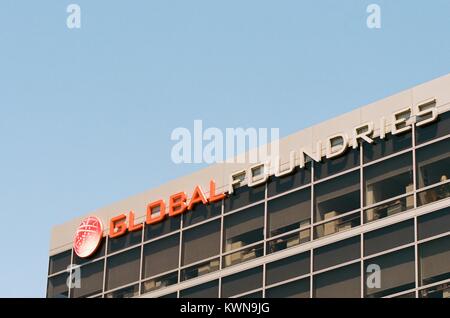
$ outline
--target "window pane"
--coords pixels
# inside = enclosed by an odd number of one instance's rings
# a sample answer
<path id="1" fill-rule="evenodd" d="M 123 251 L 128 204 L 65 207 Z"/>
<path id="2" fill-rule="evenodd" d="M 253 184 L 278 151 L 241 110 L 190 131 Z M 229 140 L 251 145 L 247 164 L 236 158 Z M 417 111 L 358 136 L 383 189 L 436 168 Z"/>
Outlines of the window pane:
<path id="1" fill-rule="evenodd" d="M 139 284 L 138 286 L 137 284 L 132 286 L 126 287 L 122 289 L 114 291 L 105 295 L 105 298 L 130 298 L 136 296 L 138 296 L 139 288 Z"/>
<path id="2" fill-rule="evenodd" d="M 427 238 L 444 233 L 450 230 L 450 208 L 447 208 L 440 210 L 418 217 L 418 236 L 419 240 Z"/>
<path id="3" fill-rule="evenodd" d="M 311 229 L 307 228 L 298 232 L 292 233 L 272 240 L 267 243 L 267 254 L 273 253 L 302 244 L 311 241 Z"/>
<path id="4" fill-rule="evenodd" d="M 143 258 L 143 277 L 145 278 L 154 276 L 160 273 L 162 273 L 178 268 L 179 264 L 179 234 L 176 234 L 144 245 Z"/>
<path id="5" fill-rule="evenodd" d="M 408 193 L 413 191 L 412 157 L 411 153 L 407 153 L 370 166 L 366 167 L 364 171 L 365 187 L 365 205 L 371 205 L 388 199 L 397 196 Z M 406 203 L 412 205 L 407 208 L 412 208 L 414 202 L 412 201 Z"/>
<path id="6" fill-rule="evenodd" d="M 185 227 L 196 224 L 219 215 L 221 214 L 222 205 L 222 201 L 218 202 L 212 203 L 206 205 L 202 204 L 196 205 L 194 209 L 183 214 L 183 227 Z"/>
<path id="7" fill-rule="evenodd" d="M 427 204 L 450 197 L 450 183 L 448 182 L 443 184 L 418 193 L 418 206 L 421 206 Z"/>
<path id="8" fill-rule="evenodd" d="M 275 236 L 310 224 L 311 214 L 311 192 L 309 188 L 308 189 L 297 191 L 277 198 L 273 200 L 268 201 L 269 237 Z"/>
<path id="9" fill-rule="evenodd" d="M 138 247 L 133 249 L 107 258 L 106 286 L 107 290 L 116 288 L 139 280 L 139 273 L 140 259 L 141 249 L 142 248 Z"/>
<path id="10" fill-rule="evenodd" d="M 268 186 L 268 197 L 271 197 L 307 184 L 311 182 L 311 162 L 307 162 L 304 169 L 296 168 L 292 174 L 280 177 L 272 176 L 269 181 Z"/>
<path id="11" fill-rule="evenodd" d="M 316 185 L 314 189 L 315 197 L 315 214 L 316 222 L 328 219 L 347 212 L 360 208 L 360 175 L 358 171 L 331 179 Z"/>
<path id="12" fill-rule="evenodd" d="M 71 297 L 78 298 L 82 297 L 86 297 L 97 294 L 102 292 L 103 286 L 104 260 L 94 262 L 80 267 L 81 280 L 80 281 L 80 288 L 73 288 L 71 292 Z"/>
<path id="13" fill-rule="evenodd" d="M 262 291 L 258 291 L 258 292 L 248 294 L 238 297 L 240 299 L 261 299 L 262 297 Z"/>
<path id="14" fill-rule="evenodd" d="M 108 253 L 112 253 L 121 250 L 138 244 L 142 242 L 142 230 L 138 231 L 130 232 L 128 232 L 124 235 L 117 238 L 112 238 L 108 239 Z"/>
<path id="15" fill-rule="evenodd" d="M 257 242 L 264 238 L 264 234 L 263 230 L 264 226 L 264 204 L 261 204 L 225 217 L 224 222 L 224 234 L 225 238 L 224 245 L 225 251 L 229 251 L 243 247 L 243 246 Z"/>
<path id="16" fill-rule="evenodd" d="M 310 272 L 310 252 L 300 254 L 296 255 L 277 261 L 270 263 L 266 264 L 266 286 L 307 274 Z"/>
<path id="17" fill-rule="evenodd" d="M 74 264 L 81 265 L 96 259 L 104 256 L 105 255 L 106 245 L 106 237 L 103 237 L 95 253 L 88 258 L 82 258 L 78 257 L 75 253 L 73 254 Z"/>
<path id="18" fill-rule="evenodd" d="M 219 254 L 220 250 L 220 238 L 221 222 L 219 219 L 184 231 L 183 236 L 183 265 L 185 265 L 199 261 Z"/>
<path id="19" fill-rule="evenodd" d="M 317 180 L 336 174 L 355 167 L 359 165 L 359 160 L 360 156 L 359 149 L 353 150 L 352 148 L 351 150 L 347 150 L 346 154 L 336 158 L 328 159 L 323 158 L 322 162 L 318 163 L 314 161 L 314 170 L 315 180 Z"/>
<path id="20" fill-rule="evenodd" d="M 49 262 L 49 275 L 52 274 L 63 271 L 63 270 L 67 270 L 67 267 L 71 264 L 71 260 L 72 250 L 68 250 L 61 253 L 51 256 L 50 255 Z"/>
<path id="21" fill-rule="evenodd" d="M 272 288 L 266 290 L 266 298 L 310 298 L 310 281 L 309 277 L 304 279 L 292 282 L 279 286 Z"/>
<path id="22" fill-rule="evenodd" d="M 48 278 L 47 291 L 47 298 L 67 298 L 68 296 L 68 289 L 67 282 L 69 275 L 69 273 L 64 273 Z"/>
<path id="23" fill-rule="evenodd" d="M 409 220 L 404 222 L 381 228 L 381 229 L 369 232 L 364 235 L 364 254 L 365 256 L 378 253 L 400 246 L 410 243 L 414 241 L 414 220 Z"/>
<path id="24" fill-rule="evenodd" d="M 244 186 L 234 189 L 234 192 L 227 197 L 224 202 L 225 208 L 225 213 L 245 206 L 265 199 L 265 185 L 260 185 L 262 186 L 252 187 Z"/>
<path id="25" fill-rule="evenodd" d="M 262 282 L 263 278 L 262 273 L 262 267 L 257 267 L 259 268 L 255 268 L 229 276 L 222 278 L 222 297 L 226 298 L 243 293 L 249 291 L 257 289 L 262 287 Z"/>
<path id="26" fill-rule="evenodd" d="M 414 195 L 408 196 L 396 199 L 365 210 L 364 213 L 364 222 L 367 223 L 371 222 L 403 212 L 414 207 Z"/>
<path id="27" fill-rule="evenodd" d="M 206 283 L 180 291 L 180 298 L 218 298 L 218 280 Z"/>
<path id="28" fill-rule="evenodd" d="M 343 263 L 359 258 L 360 258 L 360 236 L 356 236 L 351 238 L 321 247 L 314 250 L 314 271 L 317 271 Z"/>
<path id="29" fill-rule="evenodd" d="M 437 122 L 431 123 L 427 125 L 416 128 L 416 136 L 417 144 L 420 144 L 430 140 L 434 139 L 450 134 L 450 111 L 443 113 L 438 116 Z"/>
<path id="30" fill-rule="evenodd" d="M 422 298 L 450 298 L 450 282 L 442 284 L 423 290 L 419 291 L 419 297 Z"/>
<path id="31" fill-rule="evenodd" d="M 174 299 L 178 298 L 177 293 L 178 292 L 173 293 L 161 296 L 162 297 L 157 297 L 162 299 L 166 298 L 171 299 L 176 298 Z"/>
<path id="32" fill-rule="evenodd" d="M 178 283 L 178 271 L 177 271 L 161 276 L 148 280 L 143 283 L 142 284 L 142 294 L 146 293 L 163 288 L 168 286 L 173 285 Z"/>
<path id="33" fill-rule="evenodd" d="M 438 183 L 450 179 L 450 137 L 448 139 L 417 149 L 416 154 L 418 184 L 418 188 Z"/>
<path id="34" fill-rule="evenodd" d="M 264 252 L 264 246 L 263 244 L 259 244 L 257 245 L 251 246 L 229 254 L 223 257 L 223 266 L 226 267 L 234 265 L 254 259 L 263 256 Z"/>
<path id="35" fill-rule="evenodd" d="M 361 289 L 360 274 L 361 271 L 359 262 L 357 263 L 319 274 L 314 276 L 314 298 L 361 298 L 360 287 Z"/>
<path id="36" fill-rule="evenodd" d="M 321 237 L 330 235 L 339 232 L 345 231 L 352 228 L 359 226 L 361 224 L 360 215 L 360 211 L 355 212 L 350 214 L 334 220 L 327 222 L 321 224 L 314 227 L 314 233 L 316 239 Z"/>
<path id="37" fill-rule="evenodd" d="M 191 279 L 196 278 L 215 271 L 219 270 L 220 266 L 220 258 L 219 258 L 208 261 L 186 268 L 181 271 L 181 279 L 182 281 Z"/>
<path id="38" fill-rule="evenodd" d="M 400 292 L 406 290 L 411 289 L 415 287 L 415 275 L 414 248 L 412 247 L 366 260 L 364 265 L 365 267 L 365 281 L 367 281 L 367 271 L 370 265 L 375 265 L 379 266 L 381 270 L 380 275 L 381 281 L 380 288 L 370 288 L 364 283 L 366 297 L 382 297 Z M 374 272 L 370 272 L 369 275 L 373 273 Z"/>
<path id="39" fill-rule="evenodd" d="M 373 144 L 364 144 L 364 162 L 367 163 L 395 153 L 408 148 L 412 146 L 412 136 L 411 132 L 408 132 L 397 135 L 387 134 L 385 139 L 376 138 Z"/>
<path id="40" fill-rule="evenodd" d="M 450 235 L 442 238 L 433 240 L 419 245 L 420 265 L 420 278 L 421 286 L 433 283 L 442 280 L 450 279 Z"/>
<path id="41" fill-rule="evenodd" d="M 145 225 L 145 229 L 144 238 L 145 241 L 156 238 L 163 235 L 173 232 L 180 229 L 181 219 L 180 215 L 175 217 L 166 217 L 162 222 L 150 225 Z"/>

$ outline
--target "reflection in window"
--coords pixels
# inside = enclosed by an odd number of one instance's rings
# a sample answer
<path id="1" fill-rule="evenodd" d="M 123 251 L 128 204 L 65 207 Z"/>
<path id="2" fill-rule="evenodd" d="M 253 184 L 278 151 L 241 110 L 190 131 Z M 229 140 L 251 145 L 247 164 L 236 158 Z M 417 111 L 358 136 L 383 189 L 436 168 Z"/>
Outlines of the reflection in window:
<path id="1" fill-rule="evenodd" d="M 442 280 L 450 279 L 450 235 L 442 238 L 433 240 L 419 245 L 420 265 L 420 280 L 421 286 L 430 284 Z"/>
<path id="2" fill-rule="evenodd" d="M 414 190 L 413 186 L 412 157 L 411 153 L 407 153 L 370 166 L 366 167 L 364 171 L 365 187 L 365 206 L 370 205 L 404 194 L 412 192 Z M 388 215 L 395 214 L 402 210 L 402 206 L 401 200 L 400 200 L 388 208 Z M 414 207 L 414 200 L 412 199 L 406 201 L 406 208 L 409 209 Z"/>
<path id="3" fill-rule="evenodd" d="M 183 236 L 183 241 L 182 254 L 183 252 L 182 264 L 185 265 L 193 263 L 219 254 L 220 250 L 220 235 L 221 221 L 219 220 L 214 221 L 203 224 L 184 231 Z"/>
<path id="4" fill-rule="evenodd" d="M 306 278 L 271 288 L 266 290 L 266 298 L 310 298 L 310 279 Z"/>
<path id="5" fill-rule="evenodd" d="M 61 253 L 51 256 L 50 255 L 49 264 L 49 275 L 52 274 L 63 271 L 67 270 L 67 267 L 71 264 L 71 260 L 72 250 L 68 250 Z"/>
<path id="6" fill-rule="evenodd" d="M 366 273 L 369 266 L 373 264 L 379 266 L 381 270 L 380 276 L 381 280 L 380 289 L 378 286 L 370 287 L 366 284 L 364 284 L 365 288 L 365 297 L 383 297 L 392 294 L 411 289 L 415 287 L 415 275 L 414 248 L 412 247 L 366 260 L 364 264 L 365 271 L 365 281 L 367 281 L 367 277 L 373 272 Z"/>
<path id="7" fill-rule="evenodd" d="M 229 251 L 243 247 L 246 245 L 261 241 L 264 237 L 264 205 L 261 204 L 225 217 L 224 222 L 224 250 Z"/>
<path id="8" fill-rule="evenodd" d="M 195 286 L 184 290 L 180 291 L 180 298 L 218 298 L 219 284 L 217 279 L 216 281 L 214 281 Z"/>
<path id="9" fill-rule="evenodd" d="M 262 287 L 263 276 L 262 273 L 262 267 L 258 267 L 235 274 L 222 278 L 222 297 L 227 298 L 231 296 L 238 295 L 244 293 L 248 291 L 254 290 Z"/>
<path id="10" fill-rule="evenodd" d="M 316 275 L 313 277 L 314 283 L 314 298 L 360 298 L 361 296 L 360 288 L 361 284 L 360 280 L 361 278 L 360 273 L 361 271 L 359 262 L 348 266 L 342 267 Z"/>
<path id="11" fill-rule="evenodd" d="M 193 225 L 206 220 L 212 218 L 221 214 L 222 205 L 222 201 L 213 203 L 205 204 L 200 204 L 196 205 L 194 209 L 183 214 L 183 227 L 185 227 Z"/>
<path id="12" fill-rule="evenodd" d="M 266 286 L 307 274 L 310 272 L 310 252 L 304 252 L 306 253 L 299 254 L 280 260 L 270 263 L 266 264 Z"/>
<path id="13" fill-rule="evenodd" d="M 105 298 L 130 298 L 138 295 L 139 291 L 139 285 L 136 284 L 136 285 L 131 286 L 120 289 L 112 292 L 105 295 Z"/>
<path id="14" fill-rule="evenodd" d="M 181 271 L 181 280 L 183 281 L 199 277 L 215 271 L 219 270 L 220 266 L 220 259 L 218 258 L 213 260 L 208 261 L 186 268 Z"/>
<path id="15" fill-rule="evenodd" d="M 121 250 L 138 244 L 142 242 L 142 230 L 137 231 L 129 232 L 128 232 L 124 235 L 116 238 L 110 239 L 108 241 L 108 253 L 112 253 Z"/>
<path id="16" fill-rule="evenodd" d="M 417 145 L 428 141 L 434 139 L 450 134 L 450 111 L 439 114 L 437 121 L 424 126 L 420 126 L 416 128 L 416 135 Z"/>
<path id="17" fill-rule="evenodd" d="M 268 202 L 269 237 L 271 237 L 309 225 L 311 217 L 311 191 L 309 187 L 308 189 L 297 191 L 277 198 Z"/>
<path id="18" fill-rule="evenodd" d="M 446 298 L 446 299 L 450 298 L 450 282 L 449 282 L 442 284 L 429 288 L 419 291 L 419 297 L 422 298 Z"/>
<path id="19" fill-rule="evenodd" d="M 142 294 L 146 293 L 163 288 L 168 286 L 173 285 L 178 283 L 178 272 L 176 271 L 171 273 L 151 279 L 146 281 L 142 283 Z"/>
<path id="20" fill-rule="evenodd" d="M 143 263 L 142 267 L 143 273 L 142 273 L 144 278 L 151 277 L 161 273 L 167 272 L 173 269 L 176 269 L 179 265 L 179 234 L 175 234 L 170 236 L 144 245 L 143 256 Z"/>
<path id="21" fill-rule="evenodd" d="M 359 171 L 357 171 L 334 178 L 318 184 L 314 187 L 315 199 L 315 214 L 316 222 L 332 218 L 344 213 L 352 211 L 360 208 L 360 176 Z"/>
<path id="22" fill-rule="evenodd" d="M 308 228 L 303 230 L 285 235 L 272 240 L 267 243 L 267 253 L 273 253 L 302 244 L 310 241 L 311 234 L 311 230 L 312 229 Z"/>
<path id="23" fill-rule="evenodd" d="M 103 286 L 104 260 L 103 260 L 85 265 L 79 268 L 81 277 L 80 282 L 80 288 L 73 288 L 71 291 L 71 297 L 77 298 L 84 297 L 88 297 L 102 292 Z"/>
<path id="24" fill-rule="evenodd" d="M 364 144 L 364 162 L 367 163 L 390 155 L 406 149 L 412 147 L 412 135 L 413 134 L 410 132 L 399 134 L 398 135 L 386 134 L 385 139 L 376 138 L 372 144 Z"/>
<path id="25" fill-rule="evenodd" d="M 156 238 L 163 235 L 173 232 L 180 229 L 181 220 L 181 216 L 171 217 L 167 217 L 166 215 L 166 217 L 162 222 L 154 224 L 149 225 L 145 225 L 144 237 L 144 241 L 145 241 Z"/>
<path id="26" fill-rule="evenodd" d="M 140 261 L 141 247 L 138 247 L 131 250 L 126 251 L 107 258 L 106 281 L 106 288 L 107 290 L 116 288 L 139 280 Z"/>
<path id="27" fill-rule="evenodd" d="M 263 256 L 264 252 L 264 246 L 263 244 L 260 244 L 246 248 L 238 250 L 240 251 L 233 252 L 223 257 L 224 263 L 223 267 L 226 267 L 234 265 L 254 259 Z"/>
<path id="28" fill-rule="evenodd" d="M 267 186 L 268 198 L 285 192 L 299 187 L 307 184 L 311 182 L 311 162 L 307 162 L 304 168 L 300 169 L 301 168 L 296 168 L 292 174 L 280 177 L 271 176 Z"/>
<path id="29" fill-rule="evenodd" d="M 67 280 L 69 276 L 69 272 L 67 272 L 48 278 L 47 291 L 47 298 L 67 298 L 68 296 L 68 291 Z"/>
<path id="30" fill-rule="evenodd" d="M 323 158 L 322 162 L 314 162 L 314 170 L 315 180 L 317 180 L 336 174 L 355 167 L 359 165 L 359 161 L 360 157 L 359 149 L 352 149 L 347 151 L 345 154 L 336 158 L 328 159 Z"/>

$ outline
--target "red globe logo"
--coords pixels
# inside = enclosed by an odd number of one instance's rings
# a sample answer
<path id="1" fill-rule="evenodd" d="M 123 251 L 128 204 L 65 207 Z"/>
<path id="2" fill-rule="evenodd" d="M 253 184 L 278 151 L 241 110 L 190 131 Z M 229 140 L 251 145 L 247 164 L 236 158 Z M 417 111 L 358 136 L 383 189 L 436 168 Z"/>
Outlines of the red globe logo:
<path id="1" fill-rule="evenodd" d="M 100 219 L 94 216 L 90 216 L 82 221 L 77 230 L 75 235 L 73 248 L 77 256 L 84 258 L 91 256 L 95 252 L 99 246 L 103 235 L 103 227 L 102 223 Z"/>

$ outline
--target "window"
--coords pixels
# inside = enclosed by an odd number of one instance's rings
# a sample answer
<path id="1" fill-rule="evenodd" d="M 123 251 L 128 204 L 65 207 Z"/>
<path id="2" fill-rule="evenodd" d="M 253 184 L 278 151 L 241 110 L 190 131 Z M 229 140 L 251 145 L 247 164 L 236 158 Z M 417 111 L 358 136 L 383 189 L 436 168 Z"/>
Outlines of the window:
<path id="1" fill-rule="evenodd" d="M 244 293 L 248 291 L 254 290 L 262 287 L 263 276 L 262 273 L 262 267 L 258 267 L 235 274 L 222 278 L 222 297 L 226 298 Z"/>
<path id="2" fill-rule="evenodd" d="M 178 271 L 176 271 L 171 273 L 160 276 L 146 281 L 142 283 L 142 294 L 146 293 L 163 288 L 168 286 L 173 285 L 178 283 Z"/>
<path id="3" fill-rule="evenodd" d="M 261 204 L 225 217 L 224 222 L 224 234 L 225 238 L 224 245 L 224 250 L 229 251 L 243 247 L 246 245 L 261 241 L 264 237 L 264 204 Z"/>
<path id="4" fill-rule="evenodd" d="M 244 186 L 234 189 L 234 192 L 227 197 L 224 202 L 225 212 L 228 212 L 265 199 L 265 185 L 260 185 L 262 186 L 252 187 Z"/>
<path id="5" fill-rule="evenodd" d="M 71 291 L 71 297 L 77 298 L 84 297 L 88 297 L 102 292 L 103 286 L 104 260 L 101 260 L 96 262 L 85 265 L 80 268 L 80 273 L 81 277 L 80 284 L 80 288 L 73 288 Z"/>
<path id="6" fill-rule="evenodd" d="M 173 269 L 178 268 L 179 264 L 179 234 L 175 234 L 161 239 L 153 242 L 148 243 L 144 245 L 143 256 L 143 274 L 142 272 L 144 278 L 151 277 L 161 273 L 167 272 Z"/>
<path id="7" fill-rule="evenodd" d="M 63 271 L 67 270 L 67 267 L 71 264 L 71 260 L 72 250 L 68 250 L 61 253 L 51 256 L 50 255 L 49 262 L 49 275 Z"/>
<path id="8" fill-rule="evenodd" d="M 69 272 L 67 272 L 48 278 L 47 291 L 47 298 L 67 298 L 68 296 L 68 291 L 67 280 L 69 276 Z"/>
<path id="9" fill-rule="evenodd" d="M 162 222 L 154 224 L 149 225 L 145 225 L 145 229 L 144 238 L 145 241 L 156 238 L 163 235 L 171 233 L 180 229 L 181 220 L 181 216 L 171 217 L 166 216 L 164 220 Z"/>
<path id="10" fill-rule="evenodd" d="M 136 285 L 131 286 L 120 289 L 112 292 L 105 295 L 105 298 L 130 298 L 138 295 L 139 291 L 139 285 L 136 284 Z"/>
<path id="11" fill-rule="evenodd" d="M 317 180 L 336 174 L 355 167 L 359 165 L 360 161 L 359 159 L 360 157 L 359 149 L 354 150 L 352 149 L 347 151 L 345 154 L 336 158 L 328 159 L 323 158 L 322 162 L 314 162 L 314 170 L 315 180 Z"/>
<path id="12" fill-rule="evenodd" d="M 311 234 L 311 230 L 312 229 L 308 228 L 303 230 L 285 235 L 272 240 L 267 243 L 267 254 L 273 253 L 302 244 L 310 241 Z"/>
<path id="13" fill-rule="evenodd" d="M 442 280 L 450 279 L 450 236 L 446 236 L 419 245 L 420 265 L 420 280 L 421 286 L 433 283 Z"/>
<path id="14" fill-rule="evenodd" d="M 177 296 L 177 292 L 173 292 L 175 293 L 169 293 L 171 294 L 164 295 L 160 297 L 157 298 L 165 299 L 165 298 L 169 299 L 173 299 L 175 298 L 176 300 Z"/>
<path id="15" fill-rule="evenodd" d="M 218 202 L 212 203 L 206 205 L 202 204 L 196 205 L 194 209 L 183 214 L 183 227 L 187 227 L 217 216 L 221 214 L 222 206 L 222 201 Z"/>
<path id="16" fill-rule="evenodd" d="M 419 297 L 422 298 L 450 298 L 450 282 L 442 284 L 435 286 L 419 291 Z"/>
<path id="17" fill-rule="evenodd" d="M 257 291 L 259 292 L 256 292 L 248 294 L 238 297 L 240 299 L 258 299 L 263 298 L 262 291 Z"/>
<path id="18" fill-rule="evenodd" d="M 361 296 L 360 287 L 361 289 L 360 274 L 361 271 L 359 263 L 318 274 L 313 277 L 314 293 L 314 298 L 360 298 Z"/>
<path id="19" fill-rule="evenodd" d="M 314 271 L 317 271 L 343 263 L 351 261 L 355 259 L 360 258 L 360 239 L 359 235 L 354 237 L 318 248 L 313 251 L 314 255 Z"/>
<path id="20" fill-rule="evenodd" d="M 309 187 L 308 189 L 297 191 L 280 197 L 269 201 L 268 206 L 269 237 L 275 236 L 287 232 L 307 226 L 311 223 L 311 191 Z"/>
<path id="21" fill-rule="evenodd" d="M 370 166 L 366 167 L 364 171 L 365 187 L 365 206 L 370 205 L 404 194 L 412 192 L 413 190 L 412 156 L 410 152 L 381 162 Z M 403 209 L 401 200 L 399 200 L 388 209 L 388 214 L 394 214 Z M 414 200 L 406 200 L 406 208 L 409 209 L 414 207 Z"/>
<path id="22" fill-rule="evenodd" d="M 428 141 L 434 139 L 450 134 L 450 111 L 443 113 L 439 114 L 437 121 L 429 124 L 429 125 L 420 126 L 416 128 L 416 137 L 417 145 Z"/>
<path id="23" fill-rule="evenodd" d="M 271 176 L 268 184 L 268 198 L 302 186 L 307 184 L 311 182 L 311 162 L 307 162 L 304 168 L 300 169 L 301 168 L 296 168 L 293 173 L 285 176 L 279 177 Z"/>
<path id="24" fill-rule="evenodd" d="M 364 254 L 365 256 L 378 253 L 400 246 L 410 243 L 414 241 L 414 220 L 409 220 L 404 222 L 381 228 L 381 229 L 369 232 L 364 235 Z"/>
<path id="25" fill-rule="evenodd" d="M 220 239 L 221 221 L 219 220 L 214 221 L 203 224 L 190 229 L 183 232 L 183 245 L 182 254 L 183 252 L 182 264 L 186 265 L 220 254 Z"/>
<path id="26" fill-rule="evenodd" d="M 261 242 L 261 244 L 255 245 L 241 249 L 235 252 L 229 253 L 225 256 L 223 258 L 223 267 L 227 267 L 248 261 L 259 257 L 263 256 L 264 252 L 264 246 Z"/>
<path id="27" fill-rule="evenodd" d="M 266 264 L 266 286 L 307 274 L 310 272 L 310 252 L 304 252 L 306 253 L 299 254 L 277 261 L 270 263 Z"/>
<path id="28" fill-rule="evenodd" d="M 373 273 L 373 271 L 367 273 L 371 268 L 368 267 L 373 264 L 379 266 L 381 270 L 380 276 L 381 280 L 380 288 L 374 287 L 372 288 L 365 284 L 365 297 L 382 297 L 411 289 L 415 287 L 415 265 L 414 248 L 410 247 L 405 249 L 373 258 L 366 260 L 364 264 L 365 280 L 367 282 L 367 277 Z"/>
<path id="29" fill-rule="evenodd" d="M 376 138 L 372 144 L 364 144 L 364 164 L 398 152 L 406 149 L 412 146 L 412 132 L 408 132 L 397 135 L 387 134 L 386 135 L 385 139 Z"/>
<path id="30" fill-rule="evenodd" d="M 310 298 L 310 278 L 305 278 L 307 279 L 302 279 L 268 289 L 266 291 L 266 298 Z"/>
<path id="31" fill-rule="evenodd" d="M 108 239 L 108 253 L 112 253 L 121 250 L 138 244 L 142 242 L 142 230 L 138 230 L 140 231 L 128 232 L 124 235 L 117 238 Z"/>
<path id="32" fill-rule="evenodd" d="M 217 258 L 212 260 L 200 263 L 187 268 L 184 268 L 181 272 L 181 280 L 183 281 L 191 279 L 202 276 L 209 273 L 219 270 L 220 266 L 220 258 Z"/>
<path id="33" fill-rule="evenodd" d="M 141 247 L 139 247 L 123 252 L 107 258 L 106 281 L 106 289 L 108 290 L 116 288 L 139 280 L 139 274 Z"/>
<path id="34" fill-rule="evenodd" d="M 427 238 L 444 233 L 450 230 L 450 208 L 447 208 L 440 210 L 418 217 L 418 236 L 419 240 Z"/>
<path id="35" fill-rule="evenodd" d="M 219 285 L 218 280 L 216 280 L 211 282 L 205 283 L 201 285 L 196 286 L 180 291 L 180 298 L 218 298 Z"/>
<path id="36" fill-rule="evenodd" d="M 401 197 L 365 210 L 364 213 L 364 222 L 367 223 L 371 222 L 393 215 L 407 210 L 413 207 L 414 203 L 414 195 L 408 195 L 410 196 Z"/>

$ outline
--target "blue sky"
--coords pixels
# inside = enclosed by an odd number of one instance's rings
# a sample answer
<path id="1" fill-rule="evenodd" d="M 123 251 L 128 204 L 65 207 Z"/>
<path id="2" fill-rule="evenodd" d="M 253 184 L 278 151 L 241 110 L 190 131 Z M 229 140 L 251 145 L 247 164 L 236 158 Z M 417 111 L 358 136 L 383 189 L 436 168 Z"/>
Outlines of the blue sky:
<path id="1" fill-rule="evenodd" d="M 450 72 L 450 43 L 448 39 L 450 4 L 448 0 L 418 1 L 396 0 L 299 1 L 231 0 L 223 1 L 197 0 L 125 1 L 49 0 L 41 1 L 1 0 L 0 6 L 0 214 L 3 224 L 0 234 L 0 297 L 45 297 L 49 239 L 51 227 L 98 208 L 199 169 L 201 165 L 175 165 L 170 159 L 172 129 L 180 126 L 192 128 L 194 119 L 203 119 L 205 127 L 279 127 L 283 136 L 402 90 Z M 71 30 L 66 27 L 66 6 L 75 2 L 81 6 L 81 29 Z M 371 2 L 381 6 L 382 27 L 378 30 L 368 29 L 366 8 Z"/>

